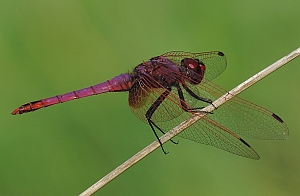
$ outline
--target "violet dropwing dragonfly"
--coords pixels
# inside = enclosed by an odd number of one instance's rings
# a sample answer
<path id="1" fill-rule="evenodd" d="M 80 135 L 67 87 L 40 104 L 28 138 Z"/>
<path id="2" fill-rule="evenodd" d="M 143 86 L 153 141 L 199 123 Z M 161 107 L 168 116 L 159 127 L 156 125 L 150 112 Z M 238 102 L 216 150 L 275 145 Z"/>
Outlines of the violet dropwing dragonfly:
<path id="1" fill-rule="evenodd" d="M 222 73 L 226 67 L 226 56 L 221 52 L 217 51 L 197 53 L 175 51 L 171 51 L 151 59 L 136 66 L 132 72 L 119 75 L 102 83 L 82 89 L 28 103 L 17 108 L 12 113 L 13 115 L 30 112 L 53 105 L 89 96 L 110 92 L 129 91 L 129 104 L 132 111 L 139 119 L 149 124 L 153 132 L 160 143 L 164 153 L 166 153 L 158 137 L 157 131 L 164 133 L 188 118 L 193 114 L 209 104 L 222 95 L 226 93 L 226 91 L 211 81 Z M 272 112 L 259 106 L 238 97 L 234 98 L 220 107 L 212 113 L 207 115 L 197 122 L 179 134 L 179 136 L 196 142 L 216 147 L 234 154 L 253 159 L 259 159 L 259 155 L 255 151 L 248 143 L 238 135 L 242 135 L 258 139 L 275 140 L 286 139 L 288 136 L 288 128 L 281 118 Z"/>

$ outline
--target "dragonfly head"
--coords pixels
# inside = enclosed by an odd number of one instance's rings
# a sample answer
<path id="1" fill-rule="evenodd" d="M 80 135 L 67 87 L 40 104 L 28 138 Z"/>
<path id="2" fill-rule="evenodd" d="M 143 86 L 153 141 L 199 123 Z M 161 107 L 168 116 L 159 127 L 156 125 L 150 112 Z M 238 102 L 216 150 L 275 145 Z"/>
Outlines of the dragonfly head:
<path id="1" fill-rule="evenodd" d="M 199 84 L 202 80 L 204 76 L 205 70 L 206 68 L 203 62 L 199 61 L 199 59 L 185 58 L 181 60 L 181 71 L 185 74 L 187 78 L 186 79 L 192 84 Z"/>

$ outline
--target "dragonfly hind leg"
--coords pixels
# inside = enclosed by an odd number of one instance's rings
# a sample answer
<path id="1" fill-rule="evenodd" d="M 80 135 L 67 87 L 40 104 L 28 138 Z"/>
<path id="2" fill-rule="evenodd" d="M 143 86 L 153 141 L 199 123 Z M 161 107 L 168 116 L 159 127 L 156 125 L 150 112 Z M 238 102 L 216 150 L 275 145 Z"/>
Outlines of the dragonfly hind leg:
<path id="1" fill-rule="evenodd" d="M 161 133 L 165 134 L 165 132 L 157 125 L 151 120 L 151 118 L 154 113 L 159 106 L 169 94 L 171 90 L 171 88 L 168 88 L 168 90 L 164 91 L 151 106 L 146 113 L 145 116 L 148 122 L 158 141 L 159 142 L 163 152 L 165 154 L 169 153 L 165 151 L 163 147 L 162 143 L 159 138 L 155 130 L 156 127 Z M 178 142 L 176 142 L 171 139 L 170 140 L 171 142 L 175 144 L 178 144 Z"/>
<path id="2" fill-rule="evenodd" d="M 154 126 L 160 130 L 162 133 L 162 130 L 156 125 L 154 124 L 152 120 L 148 119 L 148 122 L 156 137 L 160 145 L 162 150 L 164 153 L 164 154 L 168 154 L 169 153 L 165 151 L 163 147 L 163 145 L 158 136 L 153 126 Z"/>

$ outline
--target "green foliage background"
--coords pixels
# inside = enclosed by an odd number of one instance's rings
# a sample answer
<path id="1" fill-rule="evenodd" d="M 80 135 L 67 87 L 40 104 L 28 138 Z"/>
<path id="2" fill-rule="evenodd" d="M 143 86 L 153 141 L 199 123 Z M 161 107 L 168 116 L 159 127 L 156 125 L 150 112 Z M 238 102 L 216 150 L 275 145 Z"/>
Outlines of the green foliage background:
<path id="1" fill-rule="evenodd" d="M 227 70 L 214 81 L 218 84 L 228 90 L 298 47 L 300 38 L 300 1 L 295 0 L 261 1 L 191 1 L 103 1 L 89 0 L 85 1 L 31 0 L 26 1 L 10 0 L 2 0 L 0 8 L 0 88 L 1 92 L 0 127 L 0 195 L 77 195 L 155 139 L 154 135 L 147 125 L 136 118 L 129 109 L 127 102 L 127 93 L 109 93 L 58 105 L 32 113 L 16 116 L 9 115 L 12 110 L 21 104 L 67 92 L 102 82 L 116 75 L 130 71 L 139 63 L 157 55 L 173 50 L 180 50 L 196 52 L 219 50 L 226 54 L 228 62 Z M 292 62 L 243 93 L 241 97 L 270 109 L 283 118 L 290 128 L 290 138 L 285 141 L 266 141 L 244 138 L 257 150 L 261 157 L 259 161 L 242 158 L 214 148 L 181 139 L 179 145 L 166 144 L 165 148 L 171 153 L 164 155 L 159 149 L 100 190 L 94 195 L 273 195 L 298 195 L 300 191 L 300 145 L 299 96 L 300 58 Z"/>

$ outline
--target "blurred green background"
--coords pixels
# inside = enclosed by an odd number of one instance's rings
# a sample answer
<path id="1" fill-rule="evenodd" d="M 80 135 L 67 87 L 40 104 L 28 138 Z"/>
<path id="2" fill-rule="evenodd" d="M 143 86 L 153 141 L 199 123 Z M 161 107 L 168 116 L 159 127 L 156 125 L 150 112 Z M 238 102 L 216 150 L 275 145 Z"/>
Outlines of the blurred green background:
<path id="1" fill-rule="evenodd" d="M 151 129 L 132 114 L 127 103 L 127 93 L 109 93 L 61 104 L 29 114 L 14 116 L 10 114 L 13 109 L 25 103 L 78 89 L 102 82 L 116 75 L 130 71 L 139 63 L 157 55 L 173 50 L 200 52 L 215 50 L 223 51 L 227 55 L 228 66 L 225 72 L 214 81 L 228 90 L 300 46 L 300 1 L 295 0 L 269 1 L 120 1 L 73 1 L 43 0 L 15 1 L 2 0 L 0 10 L 0 88 L 1 92 L 0 129 L 0 195 L 77 195 L 155 139 Z M 270 76 L 241 94 L 243 98 L 270 109 L 284 119 L 290 129 L 290 138 L 285 141 L 267 141 L 244 138 L 254 147 L 261 157 L 259 161 L 242 158 L 214 148 L 177 138 L 179 145 L 168 143 L 164 146 L 170 153 L 166 155 L 159 149 L 98 191 L 95 195 L 274 195 L 300 195 L 300 126 L 299 113 L 300 109 L 299 96 L 300 58 L 291 62 Z"/>

